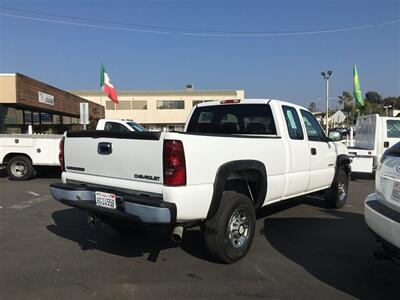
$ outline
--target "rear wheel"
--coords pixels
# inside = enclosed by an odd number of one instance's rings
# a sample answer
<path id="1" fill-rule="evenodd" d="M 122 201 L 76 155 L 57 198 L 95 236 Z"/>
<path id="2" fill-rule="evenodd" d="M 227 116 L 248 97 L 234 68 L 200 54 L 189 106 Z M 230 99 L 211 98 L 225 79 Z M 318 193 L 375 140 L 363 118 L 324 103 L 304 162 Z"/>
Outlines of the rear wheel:
<path id="1" fill-rule="evenodd" d="M 337 209 L 342 207 L 345 205 L 347 198 L 348 193 L 349 177 L 346 172 L 342 169 L 339 169 L 335 179 L 334 180 L 331 187 L 330 188 L 326 190 L 325 195 L 326 202 L 328 207 Z"/>
<path id="2" fill-rule="evenodd" d="M 232 263 L 244 257 L 247 253 L 254 237 L 256 219 L 254 205 L 246 195 L 231 191 L 224 192 L 218 209 L 215 215 L 205 222 L 205 244 L 210 255 L 215 259 L 221 262 L 228 263 Z"/>
<path id="3" fill-rule="evenodd" d="M 34 168 L 30 159 L 24 156 L 16 156 L 12 158 L 11 158 L 9 162 L 7 164 L 7 172 L 10 178 L 14 180 L 26 180 L 34 176 L 35 172 Z"/>

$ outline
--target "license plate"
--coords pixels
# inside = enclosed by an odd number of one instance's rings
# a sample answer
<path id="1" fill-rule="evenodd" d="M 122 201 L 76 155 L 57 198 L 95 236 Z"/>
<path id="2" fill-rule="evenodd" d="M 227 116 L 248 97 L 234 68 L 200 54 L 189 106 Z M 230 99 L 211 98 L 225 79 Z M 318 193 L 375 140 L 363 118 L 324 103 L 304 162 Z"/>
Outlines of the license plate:
<path id="1" fill-rule="evenodd" d="M 112 209 L 116 209 L 116 196 L 117 195 L 108 193 L 100 192 L 95 192 L 96 204 L 98 206 Z"/>
<path id="2" fill-rule="evenodd" d="M 392 194 L 392 198 L 393 200 L 398 201 L 400 202 L 400 183 L 396 182 L 395 181 L 393 188 Z"/>

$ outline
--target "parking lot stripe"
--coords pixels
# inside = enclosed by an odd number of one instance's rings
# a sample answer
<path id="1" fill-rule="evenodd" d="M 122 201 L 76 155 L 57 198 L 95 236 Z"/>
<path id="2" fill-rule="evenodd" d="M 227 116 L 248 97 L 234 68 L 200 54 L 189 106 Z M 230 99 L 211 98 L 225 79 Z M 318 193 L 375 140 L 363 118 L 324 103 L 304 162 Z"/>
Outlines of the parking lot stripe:
<path id="1" fill-rule="evenodd" d="M 37 193 L 32 191 L 27 191 L 28 194 L 38 197 L 36 196 L 40 196 L 41 195 Z"/>
<path id="2" fill-rule="evenodd" d="M 25 201 L 20 204 L 15 204 L 9 207 L 9 208 L 14 209 L 23 209 L 28 207 L 34 204 L 37 204 L 46 201 L 50 200 L 52 198 L 50 194 L 47 194 L 40 197 L 34 198 L 27 201 Z"/>

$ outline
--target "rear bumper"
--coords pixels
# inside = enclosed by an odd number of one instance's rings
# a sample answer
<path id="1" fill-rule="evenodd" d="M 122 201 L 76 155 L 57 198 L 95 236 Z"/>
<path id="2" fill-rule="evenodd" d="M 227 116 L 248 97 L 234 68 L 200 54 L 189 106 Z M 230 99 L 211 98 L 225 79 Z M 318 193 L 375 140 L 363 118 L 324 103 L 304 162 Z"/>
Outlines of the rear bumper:
<path id="1" fill-rule="evenodd" d="M 400 252 L 400 213 L 386 206 L 380 202 L 377 198 L 376 194 L 371 194 L 366 197 L 364 208 L 364 212 L 365 220 L 368 226 L 376 235 L 378 239 L 382 242 L 392 245 Z"/>
<path id="2" fill-rule="evenodd" d="M 60 202 L 70 206 L 79 208 L 105 217 L 127 221 L 148 224 L 174 224 L 176 221 L 176 206 L 172 203 L 164 202 L 161 198 L 140 196 L 106 188 L 90 187 L 73 184 L 58 184 L 50 184 L 50 192 L 54 199 Z M 96 205 L 95 196 L 96 191 L 116 194 L 117 209 L 102 208 Z"/>

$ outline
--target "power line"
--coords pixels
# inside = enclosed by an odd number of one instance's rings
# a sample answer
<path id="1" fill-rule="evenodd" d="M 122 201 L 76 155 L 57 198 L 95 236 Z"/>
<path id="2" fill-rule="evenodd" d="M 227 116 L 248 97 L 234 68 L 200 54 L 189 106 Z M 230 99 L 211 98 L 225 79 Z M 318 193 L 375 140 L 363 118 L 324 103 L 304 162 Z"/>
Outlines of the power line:
<path id="1" fill-rule="evenodd" d="M 24 16 L 12 14 L 8 14 L 0 13 L 0 16 L 10 17 L 24 19 L 28 20 L 45 22 L 72 25 L 87 27 L 103 29 L 119 30 L 124 31 L 141 32 L 145 33 L 162 34 L 169 34 L 172 32 L 160 31 L 150 30 L 131 28 L 120 27 L 103 25 L 99 25 L 83 23 L 66 21 L 50 19 L 36 17 Z"/>
<path id="2" fill-rule="evenodd" d="M 229 31 L 190 29 L 139 24 L 113 22 L 96 19 L 81 18 L 49 13 L 38 12 L 36 11 L 10 8 L 3 7 L 2 9 L 20 12 L 37 14 L 45 17 L 28 16 L 19 14 L 0 13 L 0 16 L 16 18 L 34 21 L 72 25 L 93 28 L 146 33 L 167 35 L 170 34 L 174 34 L 184 36 L 215 37 L 271 37 L 294 36 L 310 35 L 331 33 L 344 32 L 369 29 L 376 27 L 391 25 L 400 23 L 400 19 L 383 22 L 375 24 L 368 24 L 364 25 L 340 28 L 326 29 L 307 31 L 275 32 L 251 32 Z M 57 18 L 70 19 L 68 20 L 53 19 Z M 91 24 L 85 22 L 93 22 L 99 24 Z M 51 18 L 46 18 L 46 16 L 53 17 Z M 69 21 L 71 20 L 78 20 L 76 21 Z"/>

